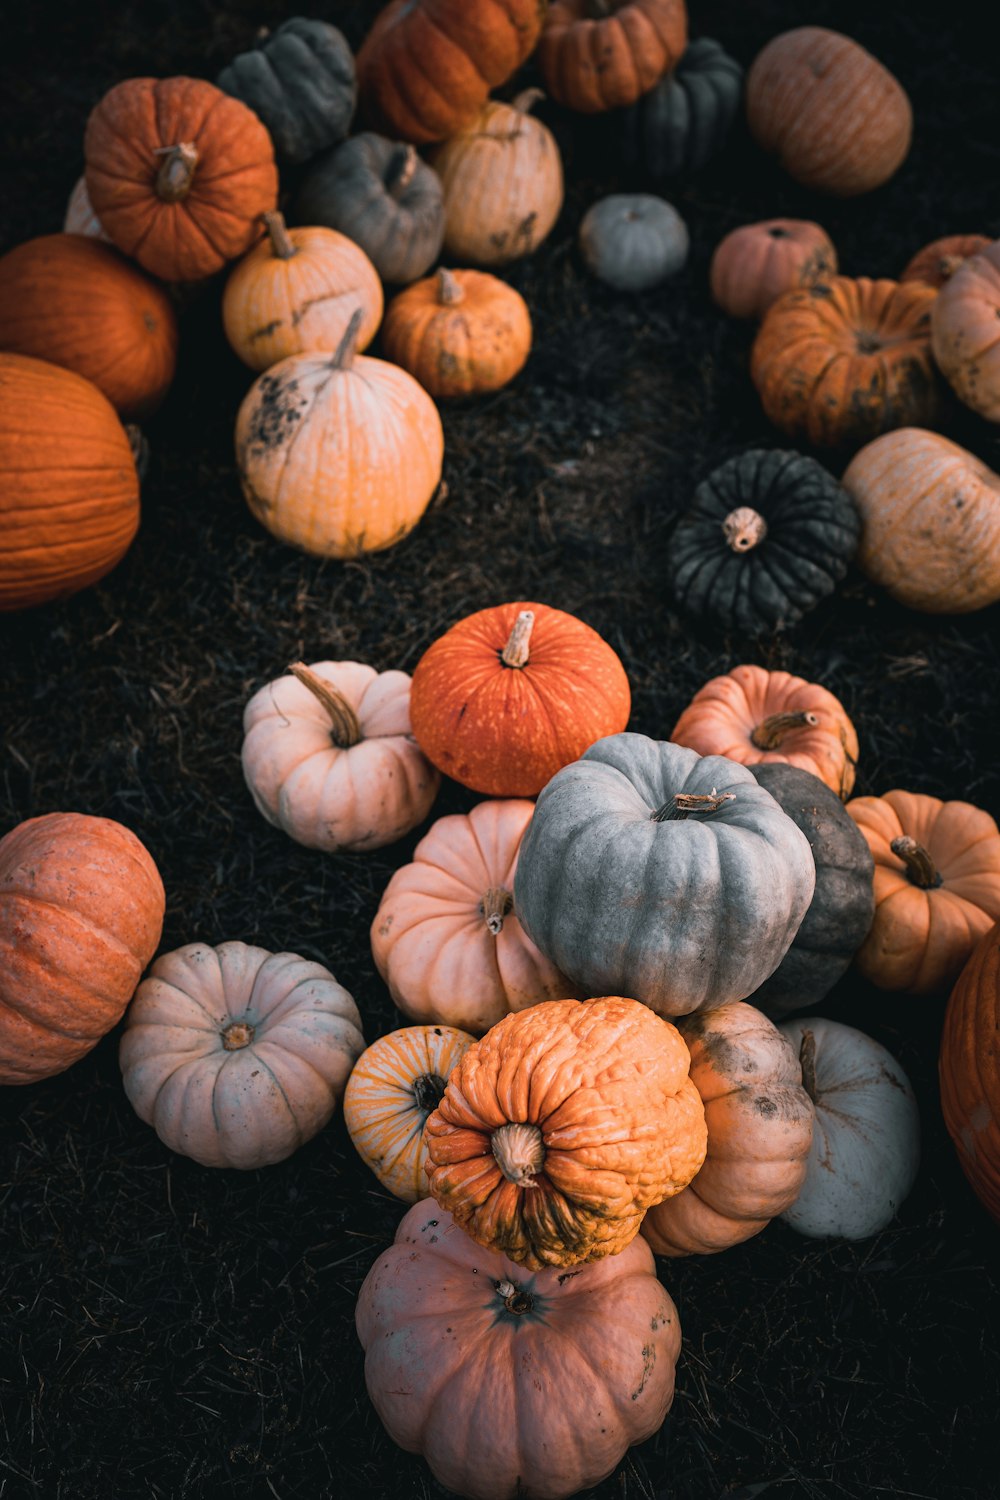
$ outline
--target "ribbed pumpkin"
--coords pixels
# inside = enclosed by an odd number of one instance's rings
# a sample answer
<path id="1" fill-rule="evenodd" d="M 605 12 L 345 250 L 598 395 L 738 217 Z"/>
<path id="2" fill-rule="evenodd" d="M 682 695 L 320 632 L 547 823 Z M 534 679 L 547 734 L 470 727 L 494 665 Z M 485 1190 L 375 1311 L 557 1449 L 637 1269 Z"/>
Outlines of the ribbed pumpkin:
<path id="1" fill-rule="evenodd" d="M 421 386 L 403 371 L 384 361 L 355 355 L 354 343 L 362 317 L 358 310 L 335 353 L 307 353 L 289 357 L 259 376 L 241 405 L 236 422 L 236 456 L 244 494 L 253 513 L 276 537 L 315 555 L 342 558 L 385 549 L 402 539 L 418 522 L 439 483 L 443 453 L 443 433 L 436 407 Z"/>
<path id="2" fill-rule="evenodd" d="M 579 756 L 595 740 L 625 728 L 631 708 L 630 686 L 618 656 L 596 631 L 572 615 L 542 604 L 517 602 L 481 610 L 462 619 L 429 647 L 415 667 L 411 700 L 413 731 L 426 756 L 444 773 L 474 790 L 492 796 L 534 797 L 557 770 Z"/>
<path id="3" fill-rule="evenodd" d="M 985 249 L 992 243 L 989 237 L 979 234 L 945 236 L 935 240 L 916 253 L 907 264 L 899 278 L 900 282 L 917 281 L 940 289 L 968 259 Z"/>
<path id="4" fill-rule="evenodd" d="M 428 1179 L 433 1196 L 474 1241 L 530 1269 L 574 1266 L 622 1251 L 637 1234 L 645 1210 L 683 1190 L 701 1166 L 706 1148 L 705 1108 L 689 1076 L 689 1052 L 675 1027 L 635 1001 L 617 996 L 583 1001 L 551 1001 L 505 1018 L 469 1049 L 452 1074 L 441 1102 L 425 1124 Z"/>
<path id="5" fill-rule="evenodd" d="M 270 136 L 254 112 L 203 79 L 177 78 L 132 78 L 113 87 L 90 114 L 85 133 L 86 187 L 96 215 L 113 242 L 151 273 L 168 281 L 193 281 L 211 274 L 250 249 L 261 234 L 261 215 L 277 207 L 278 178 Z"/>
<path id="6" fill-rule="evenodd" d="M 739 106 L 742 92 L 743 68 L 717 42 L 705 37 L 690 41 L 677 65 L 623 114 L 624 153 L 626 161 L 641 168 L 656 182 L 699 171 L 724 147 Z"/>
<path id="7" fill-rule="evenodd" d="M 526 302 L 516 290 L 488 273 L 458 270 L 453 272 L 442 268 L 433 276 L 412 285 L 393 299 L 387 310 L 382 333 L 382 348 L 387 358 L 409 372 L 436 400 L 496 391 L 513 379 L 524 365 L 531 350 L 532 326 Z"/>
<path id="8" fill-rule="evenodd" d="M 681 270 L 687 261 L 690 241 L 686 225 L 674 207 L 661 198 L 648 194 L 612 194 L 593 204 L 581 221 L 578 237 L 582 258 L 593 275 L 617 290 L 635 292 L 651 289 Z"/>
<path id="9" fill-rule="evenodd" d="M 582 113 L 596 113 L 634 103 L 679 62 L 687 44 L 687 16 L 685 0 L 551 0 L 539 44 L 537 58 L 547 90 L 559 103 Z"/>
<path id="10" fill-rule="evenodd" d="M 999 239 L 964 262 L 942 288 L 933 304 L 931 320 L 933 353 L 939 367 L 962 402 L 988 421 L 1000 423 L 1000 247 Z"/>
<path id="11" fill-rule="evenodd" d="M 264 29 L 252 50 L 240 54 L 218 74 L 217 87 L 245 103 L 266 126 L 280 161 L 299 165 L 347 136 L 356 103 L 356 86 L 353 55 L 341 32 L 324 20 L 294 17 L 270 32 Z"/>
<path id="12" fill-rule="evenodd" d="M 996 1045 L 1000 1026 L 1000 923 L 981 937 L 952 991 L 945 1014 L 940 1046 L 939 1071 L 942 1113 L 963 1170 L 980 1202 L 1000 1222 L 1000 1054 Z"/>
<path id="13" fill-rule="evenodd" d="M 0 1084 L 26 1084 L 61 1073 L 89 1051 L 118 1022 L 160 940 L 165 904 L 164 888 L 152 857 L 134 833 L 112 820 L 75 813 L 53 813 L 20 823 L 0 841 Z"/>
<path id="14" fill-rule="evenodd" d="M 81 176 L 75 184 L 68 201 L 63 226 L 63 233 L 82 235 L 100 240 L 105 243 L 111 243 L 110 237 L 104 230 L 94 211 L 88 195 L 85 176 Z"/>
<path id="15" fill-rule="evenodd" d="M 792 439 L 828 448 L 853 450 L 887 430 L 910 425 L 934 425 L 940 409 L 942 392 L 930 349 L 931 312 L 939 294 L 924 284 L 838 277 L 781 296 L 766 313 L 751 352 L 751 374 L 767 418 Z"/>
<path id="16" fill-rule="evenodd" d="M 837 274 L 838 265 L 835 247 L 822 227 L 810 221 L 787 219 L 771 219 L 737 228 L 726 235 L 713 253 L 709 272 L 711 295 L 718 306 L 731 317 L 760 320 L 776 300 L 787 292 L 827 281 Z"/>

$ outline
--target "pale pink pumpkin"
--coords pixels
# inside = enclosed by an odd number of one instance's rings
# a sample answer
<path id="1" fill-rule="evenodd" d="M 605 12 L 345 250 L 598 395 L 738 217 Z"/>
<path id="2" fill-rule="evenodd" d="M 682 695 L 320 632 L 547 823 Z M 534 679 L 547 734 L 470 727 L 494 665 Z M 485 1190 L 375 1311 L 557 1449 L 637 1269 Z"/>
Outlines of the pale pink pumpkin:
<path id="1" fill-rule="evenodd" d="M 723 238 L 713 254 L 709 272 L 711 295 L 716 304 L 731 317 L 760 320 L 775 301 L 786 292 L 812 285 L 838 273 L 837 251 L 825 231 L 815 222 L 790 219 L 771 219 L 738 227 Z"/>

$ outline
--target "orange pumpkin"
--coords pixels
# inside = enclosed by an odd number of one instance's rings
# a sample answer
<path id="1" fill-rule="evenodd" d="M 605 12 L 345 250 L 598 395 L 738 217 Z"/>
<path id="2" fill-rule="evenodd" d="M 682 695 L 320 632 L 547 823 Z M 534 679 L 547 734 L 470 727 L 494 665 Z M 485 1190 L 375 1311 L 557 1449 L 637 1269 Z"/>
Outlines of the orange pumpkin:
<path id="1" fill-rule="evenodd" d="M 516 290 L 488 273 L 442 270 L 399 293 L 388 306 L 382 333 L 382 347 L 387 358 L 409 372 L 437 399 L 487 393 L 505 386 L 522 368 L 531 349 L 532 329 L 527 304 Z"/>
<path id="2" fill-rule="evenodd" d="M 720 242 L 713 255 L 709 272 L 711 295 L 718 306 L 731 317 L 761 319 L 774 302 L 786 292 L 827 280 L 838 272 L 836 251 L 826 232 L 816 223 L 792 219 L 772 219 L 736 228 Z"/>
<path id="3" fill-rule="evenodd" d="M 933 304 L 931 322 L 933 352 L 940 368 L 960 400 L 986 420 L 1000 423 L 1000 239 L 962 264 L 942 288 Z"/>
<path id="4" fill-rule="evenodd" d="M 991 244 L 989 237 L 979 234 L 945 236 L 933 241 L 912 257 L 899 278 L 901 282 L 918 281 L 940 289 L 967 260 Z"/>
<path id="5" fill-rule="evenodd" d="M 125 827 L 109 819 L 73 813 L 53 813 L 21 823 L 0 840 L 0 1084 L 25 1084 L 60 1074 L 88 1052 L 118 1022 L 159 942 L 165 907 L 164 889 L 154 861 L 140 840 Z"/>
<path id="6" fill-rule="evenodd" d="M 779 297 L 766 314 L 751 351 L 751 374 L 767 418 L 792 439 L 830 448 L 855 448 L 888 430 L 902 426 L 935 424 L 941 404 L 941 393 L 930 346 L 931 312 L 939 294 L 921 283 L 836 277 Z"/>
<path id="7" fill-rule="evenodd" d="M 415 668 L 411 693 L 411 723 L 420 748 L 441 771 L 473 790 L 492 796 L 526 797 L 535 796 L 558 769 L 579 757 L 595 740 L 624 730 L 631 708 L 629 682 L 616 652 L 590 627 L 566 612 L 535 603 L 516 602 L 481 610 L 461 620 L 429 647 Z"/>
<path id="8" fill-rule="evenodd" d="M 875 913 L 872 927 L 855 960 L 861 973 L 879 988 L 919 995 L 944 993 L 953 984 L 980 938 L 1000 916 L 1000 831 L 991 815 L 963 801 L 944 801 L 927 795 L 892 790 L 879 797 L 861 797 L 849 802 L 846 809 L 864 834 L 875 861 L 874 885 Z"/>
<path id="9" fill-rule="evenodd" d="M 815 774 L 843 799 L 853 788 L 859 747 L 856 730 L 837 697 L 822 687 L 782 671 L 770 672 L 757 666 L 742 665 L 705 683 L 679 718 L 670 737 L 673 742 L 693 749 L 702 755 L 723 755 L 744 765 L 784 762 Z"/>
<path id="10" fill-rule="evenodd" d="M 112 88 L 90 114 L 85 133 L 86 186 L 95 214 L 114 243 L 147 270 L 167 281 L 190 281 L 208 276 L 250 249 L 261 234 L 261 216 L 277 206 L 278 177 L 270 135 L 253 111 L 205 80 L 177 77 L 128 79 Z"/>
<path id="11" fill-rule="evenodd" d="M 706 1152 L 706 1125 L 702 1101 L 688 1075 L 689 1051 L 675 1027 L 638 1002 L 617 996 L 583 1001 L 551 1001 L 505 1018 L 469 1049 L 452 1074 L 440 1104 L 426 1123 L 427 1175 L 432 1194 L 474 1241 L 536 1271 L 546 1266 L 571 1266 L 621 1252 L 637 1234 L 645 1210 L 682 1190 L 700 1168 Z"/>
<path id="12" fill-rule="evenodd" d="M 685 0 L 552 0 L 538 46 L 538 61 L 548 93 L 560 103 L 582 113 L 595 113 L 633 104 L 678 63 L 687 45 L 687 16 Z"/>
<path id="13" fill-rule="evenodd" d="M 939 1071 L 942 1113 L 963 1170 L 979 1200 L 993 1217 L 1000 1222 L 1000 1055 L 996 1042 L 1000 1029 L 1000 923 L 983 935 L 960 975 L 946 1008 L 940 1046 Z"/>

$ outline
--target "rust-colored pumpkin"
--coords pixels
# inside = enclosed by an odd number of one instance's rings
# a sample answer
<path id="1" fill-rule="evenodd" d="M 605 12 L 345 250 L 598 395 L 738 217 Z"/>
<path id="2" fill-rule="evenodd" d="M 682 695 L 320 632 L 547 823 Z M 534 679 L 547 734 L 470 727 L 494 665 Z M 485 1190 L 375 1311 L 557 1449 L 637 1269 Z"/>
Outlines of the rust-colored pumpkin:
<path id="1" fill-rule="evenodd" d="M 552 0 L 538 46 L 538 61 L 547 90 L 558 102 L 581 113 L 595 113 L 633 104 L 678 64 L 687 44 L 687 14 L 685 0 Z"/>
<path id="2" fill-rule="evenodd" d="M 163 885 L 152 857 L 134 833 L 113 820 L 75 813 L 53 813 L 21 823 L 0 840 L 0 1084 L 25 1084 L 59 1074 L 87 1053 L 118 1022 L 159 942 L 165 905 Z"/>
<path id="3" fill-rule="evenodd" d="M 86 187 L 96 216 L 114 243 L 151 273 L 168 281 L 192 281 L 212 274 L 250 249 L 262 232 L 261 216 L 277 206 L 278 177 L 270 135 L 252 110 L 204 80 L 176 76 L 168 79 L 138 78 L 123 81 L 109 91 L 91 113 L 85 132 Z"/>
<path id="4" fill-rule="evenodd" d="M 955 981 L 978 940 L 1000 916 L 1000 831 L 990 814 L 964 801 L 945 801 L 929 796 L 894 789 L 878 797 L 860 797 L 849 802 L 846 809 L 864 834 L 875 861 L 874 885 L 875 913 L 871 929 L 855 960 L 861 973 L 879 988 L 919 995 L 944 994 Z"/>
<path id="5" fill-rule="evenodd" d="M 442 270 L 399 293 L 388 306 L 382 333 L 382 348 L 387 358 L 409 372 L 437 399 L 493 392 L 510 382 L 523 366 L 531 349 L 532 329 L 527 304 L 515 289 L 486 272 Z"/>
<path id="6" fill-rule="evenodd" d="M 638 1002 L 616 996 L 585 1001 L 555 1000 L 507 1017 L 470 1048 L 452 1074 L 440 1104 L 426 1123 L 427 1174 L 432 1194 L 474 1241 L 531 1269 L 575 1265 L 621 1252 L 637 1234 L 645 1210 L 684 1189 L 704 1161 L 707 1137 L 703 1105 L 689 1076 L 689 1051 L 675 1027 Z"/>
<path id="7" fill-rule="evenodd" d="M 962 971 L 950 997 L 945 1014 L 940 1046 L 939 1071 L 942 1113 L 963 1170 L 979 1200 L 993 1217 L 1000 1222 L 1000 1052 L 997 1039 L 1000 1034 L 1000 923 L 983 935 Z"/>
<path id="8" fill-rule="evenodd" d="M 772 219 L 740 227 L 730 232 L 718 245 L 711 260 L 709 273 L 711 294 L 717 305 L 731 317 L 760 320 L 776 300 L 787 292 L 812 285 L 836 275 L 838 267 L 836 251 L 824 229 L 810 221 L 787 219 Z"/>
<path id="9" fill-rule="evenodd" d="M 912 257 L 899 277 L 900 282 L 918 281 L 940 289 L 968 259 L 976 255 L 991 244 L 989 237 L 979 234 L 945 236 L 935 240 L 923 248 Z"/>
<path id="10" fill-rule="evenodd" d="M 941 289 L 933 304 L 931 320 L 933 354 L 941 370 L 962 402 L 988 421 L 1000 422 L 1000 239 L 963 263 Z"/>

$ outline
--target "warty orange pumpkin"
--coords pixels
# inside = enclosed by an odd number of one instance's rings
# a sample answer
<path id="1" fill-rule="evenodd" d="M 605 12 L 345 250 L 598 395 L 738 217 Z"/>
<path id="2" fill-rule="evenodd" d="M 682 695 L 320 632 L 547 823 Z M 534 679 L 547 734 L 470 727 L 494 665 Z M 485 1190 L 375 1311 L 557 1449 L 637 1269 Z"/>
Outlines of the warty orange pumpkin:
<path id="1" fill-rule="evenodd" d="M 942 1113 L 963 1170 L 981 1204 L 1000 1222 L 1000 1054 L 996 1045 L 1000 1027 L 1000 923 L 982 936 L 956 982 L 946 1008 L 940 1046 L 939 1075 Z"/>
<path id="2" fill-rule="evenodd" d="M 1000 422 L 1000 240 L 996 240 L 964 262 L 943 286 L 932 306 L 931 325 L 934 357 L 949 383 L 962 402 L 988 421 Z"/>
<path id="3" fill-rule="evenodd" d="M 554 0 L 549 7 L 536 55 L 546 88 L 558 102 L 581 113 L 596 113 L 633 104 L 678 64 L 687 44 L 688 27 L 685 0 Z"/>
<path id="4" fill-rule="evenodd" d="M 409 286 L 389 303 L 382 331 L 382 348 L 387 358 L 409 372 L 436 400 L 496 391 L 513 379 L 525 364 L 531 348 L 532 326 L 526 302 L 514 288 L 486 272 L 441 269 L 434 275 Z"/>

